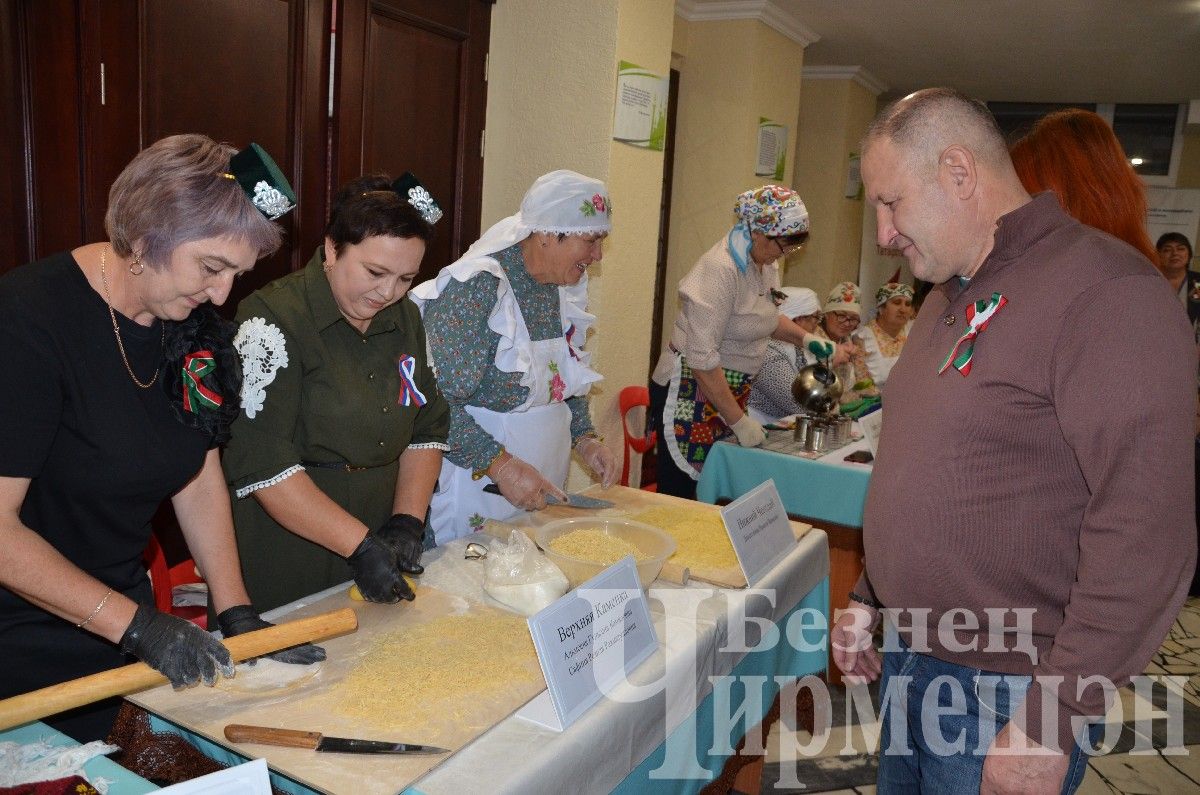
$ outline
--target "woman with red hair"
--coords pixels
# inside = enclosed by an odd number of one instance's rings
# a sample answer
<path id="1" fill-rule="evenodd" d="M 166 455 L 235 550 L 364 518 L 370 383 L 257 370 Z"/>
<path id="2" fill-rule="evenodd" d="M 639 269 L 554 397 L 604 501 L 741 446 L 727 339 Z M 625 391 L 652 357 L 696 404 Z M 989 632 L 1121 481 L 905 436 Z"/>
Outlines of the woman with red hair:
<path id="1" fill-rule="evenodd" d="M 1022 183 L 1031 194 L 1051 189 L 1056 193 L 1065 211 L 1083 223 L 1114 235 L 1140 251 L 1152 263 L 1157 263 L 1157 254 L 1145 228 L 1147 205 L 1143 184 L 1128 161 L 1121 145 L 1108 123 L 1099 115 L 1083 109 L 1066 109 L 1049 114 L 1038 121 L 1031 131 L 1011 148 L 1012 160 Z"/>

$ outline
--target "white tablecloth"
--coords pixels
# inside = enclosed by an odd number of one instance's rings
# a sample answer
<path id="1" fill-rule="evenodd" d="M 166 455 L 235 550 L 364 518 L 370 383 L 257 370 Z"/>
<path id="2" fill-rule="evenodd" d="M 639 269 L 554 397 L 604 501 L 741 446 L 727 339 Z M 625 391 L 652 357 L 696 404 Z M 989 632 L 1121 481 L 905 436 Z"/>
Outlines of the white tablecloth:
<path id="1" fill-rule="evenodd" d="M 685 586 L 657 583 L 651 588 L 649 606 L 661 647 L 621 685 L 561 734 L 511 715 L 415 783 L 407 792 L 435 795 L 467 792 L 520 793 L 559 791 L 608 792 L 618 786 L 686 720 L 695 717 L 697 707 L 713 689 L 710 678 L 728 675 L 747 653 L 728 643 L 733 622 L 745 626 L 745 647 L 758 643 L 758 625 L 740 618 L 747 615 L 775 622 L 786 617 L 806 596 L 824 584 L 830 567 L 826 533 L 813 529 L 798 541 L 796 548 L 752 590 L 727 590 L 695 581 Z M 482 591 L 483 564 L 462 557 L 468 542 L 492 543 L 492 537 L 479 534 L 458 539 L 426 554 L 422 584 L 495 605 Z M 727 754 L 710 752 L 706 742 L 699 749 L 688 731 L 676 732 L 663 767 L 672 770 L 673 790 L 694 791 L 718 774 Z M 268 620 L 279 620 L 290 612 L 347 587 L 345 583 L 264 614 Z M 738 734 L 756 725 L 775 692 L 775 682 L 768 680 L 763 688 L 766 704 Z M 821 669 L 821 662 L 801 671 L 774 670 L 769 673 L 797 676 Z M 822 628 L 808 637 L 822 637 L 827 620 L 822 614 L 809 623 Z M 292 781 L 275 781 L 293 793 L 307 791 Z M 221 752 L 200 738 L 196 744 L 219 759 Z M 635 698 L 635 688 L 648 688 L 649 694 Z M 679 764 L 690 752 L 691 764 Z"/>
<path id="2" fill-rule="evenodd" d="M 608 792 L 615 787 L 685 720 L 712 688 L 708 677 L 728 674 L 745 653 L 726 650 L 731 617 L 743 615 L 779 620 L 826 578 L 829 570 L 828 542 L 825 533 L 813 529 L 798 542 L 797 548 L 751 591 L 720 589 L 697 581 L 683 587 L 658 583 L 651 589 L 649 602 L 661 648 L 631 675 L 631 685 L 619 687 L 613 695 L 628 701 L 603 700 L 561 735 L 513 716 L 503 721 L 415 784 L 413 788 L 429 795 L 457 795 L 464 792 L 517 793 L 556 791 Z M 455 592 L 482 586 L 482 565 L 429 566 L 424 583 L 448 590 L 456 584 L 446 578 L 472 577 L 468 584 L 459 580 Z M 444 547 L 443 557 L 461 558 L 465 543 L 474 540 L 487 544 L 489 537 L 467 537 Z M 639 700 L 630 697 L 634 687 L 663 682 L 652 697 Z M 694 618 L 683 618 L 678 608 L 691 599 L 701 600 Z M 697 781 L 697 786 L 719 774 L 722 756 Z M 756 642 L 755 625 L 747 627 L 748 643 Z M 774 589 L 774 606 L 760 592 Z M 703 760 L 709 749 L 700 748 L 697 757 Z"/>

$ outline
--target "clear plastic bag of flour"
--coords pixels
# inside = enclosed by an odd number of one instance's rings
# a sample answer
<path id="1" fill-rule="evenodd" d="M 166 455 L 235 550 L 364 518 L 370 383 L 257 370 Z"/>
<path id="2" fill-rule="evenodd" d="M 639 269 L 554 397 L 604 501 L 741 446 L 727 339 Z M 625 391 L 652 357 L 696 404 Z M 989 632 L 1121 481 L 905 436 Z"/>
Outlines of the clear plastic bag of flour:
<path id="1" fill-rule="evenodd" d="M 562 571 L 541 552 L 523 531 L 514 528 L 507 543 L 497 542 L 491 544 L 485 561 L 484 591 L 491 597 L 511 608 L 526 615 L 532 615 L 547 606 L 567 592 L 569 583 Z"/>

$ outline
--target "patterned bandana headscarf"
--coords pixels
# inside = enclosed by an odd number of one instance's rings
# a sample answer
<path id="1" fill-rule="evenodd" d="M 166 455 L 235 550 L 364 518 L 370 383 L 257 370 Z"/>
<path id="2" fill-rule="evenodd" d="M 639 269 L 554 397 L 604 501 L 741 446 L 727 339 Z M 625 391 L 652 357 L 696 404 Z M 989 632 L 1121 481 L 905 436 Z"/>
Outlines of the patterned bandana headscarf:
<path id="1" fill-rule="evenodd" d="M 804 203 L 796 192 L 787 187 L 768 184 L 742 193 L 737 197 L 734 210 L 741 220 L 731 229 L 728 238 L 729 250 L 739 271 L 744 273 L 747 267 L 751 242 L 751 231 L 757 231 L 769 237 L 779 237 L 807 232 L 810 228 L 809 217 Z"/>
<path id="2" fill-rule="evenodd" d="M 911 300 L 914 298 L 914 290 L 910 285 L 893 282 L 890 282 L 881 286 L 876 293 L 876 307 L 880 307 L 886 303 L 892 298 L 898 296 L 904 296 Z"/>

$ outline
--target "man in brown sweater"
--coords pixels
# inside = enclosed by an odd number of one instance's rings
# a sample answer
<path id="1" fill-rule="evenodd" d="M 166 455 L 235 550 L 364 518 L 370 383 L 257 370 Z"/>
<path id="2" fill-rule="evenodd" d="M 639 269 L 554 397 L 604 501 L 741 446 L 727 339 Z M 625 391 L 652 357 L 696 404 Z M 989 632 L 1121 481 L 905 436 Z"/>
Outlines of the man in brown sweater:
<path id="1" fill-rule="evenodd" d="M 985 107 L 949 89 L 927 89 L 904 98 L 881 113 L 864 137 L 862 172 L 868 198 L 876 207 L 879 245 L 902 249 L 916 277 L 934 283 L 884 391 L 886 419 L 864 518 L 865 572 L 833 632 L 834 658 L 851 683 L 872 681 L 882 669 L 868 636 L 885 607 L 890 625 L 882 667 L 894 724 L 885 719 L 878 791 L 1072 792 L 1086 768 L 1084 723 L 1105 713 L 1105 691 L 1097 684 L 1080 690 L 1082 677 L 1098 676 L 1119 688 L 1144 669 L 1185 599 L 1196 554 L 1192 451 L 1195 353 L 1186 319 L 1160 274 L 1132 247 L 1066 216 L 1052 192 L 1029 197 L 1014 171 L 1002 137 Z M 925 695 L 952 680 L 963 698 Z M 966 744 L 952 745 L 961 727 Z"/>

